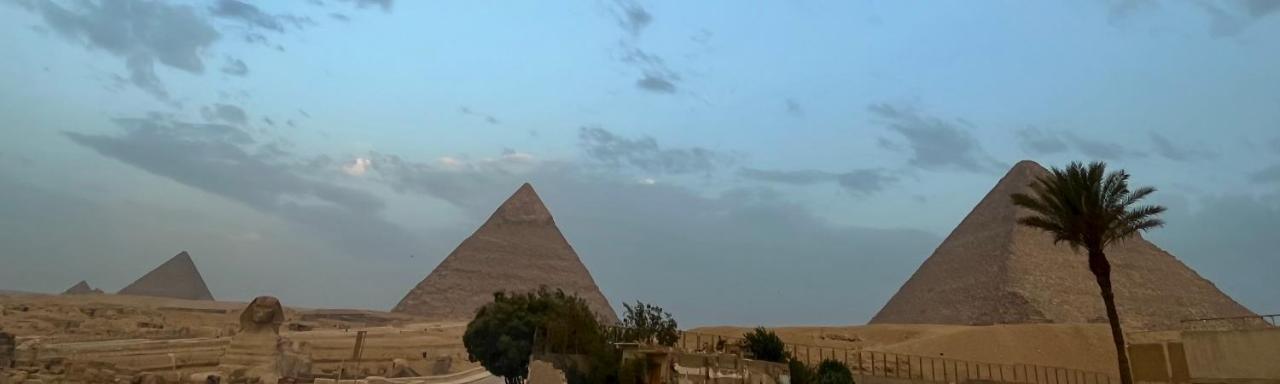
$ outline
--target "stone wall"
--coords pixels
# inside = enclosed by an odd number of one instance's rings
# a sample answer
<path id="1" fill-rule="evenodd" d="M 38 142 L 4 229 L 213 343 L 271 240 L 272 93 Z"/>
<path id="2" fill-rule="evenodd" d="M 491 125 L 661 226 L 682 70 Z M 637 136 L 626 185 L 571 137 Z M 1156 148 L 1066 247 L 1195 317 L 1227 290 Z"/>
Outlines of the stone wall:
<path id="1" fill-rule="evenodd" d="M 1204 383 L 1234 382 L 1244 380 L 1259 382 L 1280 382 L 1280 329 L 1270 329 L 1231 331 L 1191 331 L 1183 332 L 1182 336 L 1188 368 L 1193 382 Z"/>

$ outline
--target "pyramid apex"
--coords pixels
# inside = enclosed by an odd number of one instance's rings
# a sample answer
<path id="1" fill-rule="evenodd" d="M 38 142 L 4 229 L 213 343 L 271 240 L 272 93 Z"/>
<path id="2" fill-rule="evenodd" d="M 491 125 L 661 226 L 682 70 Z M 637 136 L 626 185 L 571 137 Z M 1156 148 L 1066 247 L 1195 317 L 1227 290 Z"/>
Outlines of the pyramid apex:
<path id="1" fill-rule="evenodd" d="M 493 223 L 541 223 L 553 221 L 551 214 L 530 183 L 525 182 L 508 199 L 503 202 L 487 221 L 486 225 Z"/>
<path id="2" fill-rule="evenodd" d="M 1027 159 L 1025 159 L 1016 163 L 1011 169 L 1044 169 L 1044 167 L 1035 161 Z"/>

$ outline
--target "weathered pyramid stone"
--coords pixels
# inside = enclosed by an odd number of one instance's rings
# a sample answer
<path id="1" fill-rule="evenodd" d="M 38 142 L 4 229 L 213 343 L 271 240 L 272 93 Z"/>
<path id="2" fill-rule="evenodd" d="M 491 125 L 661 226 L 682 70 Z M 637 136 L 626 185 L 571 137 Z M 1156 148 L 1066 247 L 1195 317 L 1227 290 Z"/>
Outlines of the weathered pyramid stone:
<path id="1" fill-rule="evenodd" d="M 118 292 L 117 294 L 175 298 L 193 300 L 214 300 L 202 277 L 188 253 L 183 251 Z"/>
<path id="2" fill-rule="evenodd" d="M 399 302 L 393 311 L 418 315 L 442 321 L 457 321 L 470 320 L 481 306 L 491 302 L 495 291 L 521 292 L 535 290 L 542 286 L 575 294 L 583 298 L 600 317 L 609 322 L 617 322 L 616 315 L 575 252 L 556 226 L 550 213 L 531 186 L 526 183 L 501 205 L 481 227 L 465 240 Z"/>
<path id="3" fill-rule="evenodd" d="M 73 295 L 96 294 L 100 294 L 104 292 L 99 289 L 95 289 L 90 286 L 86 281 L 82 280 L 62 293 L 64 295 Z"/>
<path id="4" fill-rule="evenodd" d="M 1019 217 L 1031 216 L 1031 212 L 1011 204 L 1010 194 L 1030 191 L 1028 185 L 1038 176 L 1048 172 L 1033 161 L 1022 161 L 1014 166 L 919 268 L 873 319 L 871 323 L 985 324 L 1002 323 L 1070 323 L 1107 322 L 1097 284 L 1087 267 L 1086 256 L 1064 244 L 1054 245 L 1052 235 L 1016 223 Z M 1182 319 L 1254 315 L 1250 311 L 1223 293 L 1173 256 L 1139 236 L 1105 249 L 1111 263 L 1118 310 L 1123 324 L 1132 330 L 1176 328 Z"/>

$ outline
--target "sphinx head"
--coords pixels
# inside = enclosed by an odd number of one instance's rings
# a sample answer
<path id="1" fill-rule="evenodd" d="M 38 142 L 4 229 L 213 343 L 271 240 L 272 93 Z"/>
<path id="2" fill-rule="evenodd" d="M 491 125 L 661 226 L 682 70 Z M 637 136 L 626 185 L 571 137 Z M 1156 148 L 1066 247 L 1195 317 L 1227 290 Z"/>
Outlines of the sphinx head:
<path id="1" fill-rule="evenodd" d="M 270 296 L 259 296 L 252 301 L 242 312 L 240 316 L 240 331 L 250 333 L 260 333 L 265 332 L 278 333 L 280 325 L 284 322 L 284 312 L 278 299 Z"/>

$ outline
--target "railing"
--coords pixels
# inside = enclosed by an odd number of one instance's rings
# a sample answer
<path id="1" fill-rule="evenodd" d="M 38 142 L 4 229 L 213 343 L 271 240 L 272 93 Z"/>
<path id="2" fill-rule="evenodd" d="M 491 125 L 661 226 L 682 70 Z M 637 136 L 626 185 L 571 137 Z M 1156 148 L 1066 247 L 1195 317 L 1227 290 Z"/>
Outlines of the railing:
<path id="1" fill-rule="evenodd" d="M 813 366 L 824 360 L 834 360 L 843 363 L 856 375 L 945 383 L 953 383 L 974 380 L 982 380 L 1005 383 L 1048 384 L 1110 384 L 1119 382 L 1108 374 L 1068 368 L 1029 364 L 1009 364 L 981 362 L 859 349 L 789 343 L 785 343 L 786 352 L 793 358 Z M 681 331 L 673 347 L 679 350 L 696 353 L 721 353 L 742 354 L 741 345 L 742 338 L 695 332 Z M 535 333 L 534 350 L 544 353 L 576 353 L 579 349 L 570 335 L 560 334 L 561 330 L 540 329 Z M 616 328 L 606 328 L 602 332 L 610 342 L 617 342 L 616 336 L 629 334 Z"/>
<path id="2" fill-rule="evenodd" d="M 1261 315 L 1192 319 L 1187 319 L 1180 322 L 1181 328 L 1189 330 L 1228 330 L 1273 328 L 1279 326 L 1280 314 L 1271 314 L 1269 315 Z"/>

